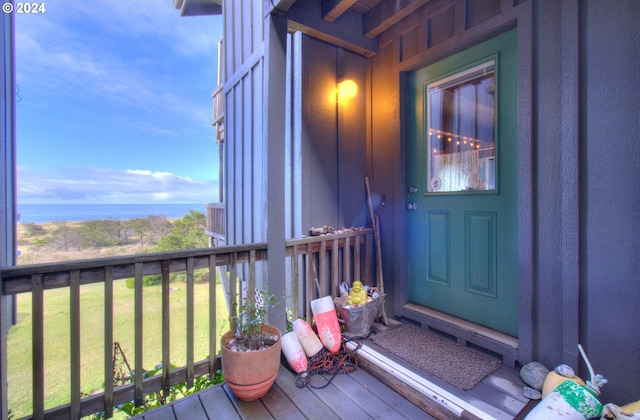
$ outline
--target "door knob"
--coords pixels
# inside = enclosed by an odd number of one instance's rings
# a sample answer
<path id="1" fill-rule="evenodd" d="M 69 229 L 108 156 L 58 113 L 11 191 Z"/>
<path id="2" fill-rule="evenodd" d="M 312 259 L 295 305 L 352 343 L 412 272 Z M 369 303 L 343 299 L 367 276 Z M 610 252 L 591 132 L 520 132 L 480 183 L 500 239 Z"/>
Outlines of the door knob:
<path id="1" fill-rule="evenodd" d="M 413 194 L 417 192 L 419 190 L 414 186 L 410 186 L 408 190 L 409 193 L 413 193 Z"/>
<path id="2" fill-rule="evenodd" d="M 415 210 L 417 209 L 417 205 L 414 201 L 413 203 L 408 203 L 406 206 L 407 209 L 410 210 Z"/>

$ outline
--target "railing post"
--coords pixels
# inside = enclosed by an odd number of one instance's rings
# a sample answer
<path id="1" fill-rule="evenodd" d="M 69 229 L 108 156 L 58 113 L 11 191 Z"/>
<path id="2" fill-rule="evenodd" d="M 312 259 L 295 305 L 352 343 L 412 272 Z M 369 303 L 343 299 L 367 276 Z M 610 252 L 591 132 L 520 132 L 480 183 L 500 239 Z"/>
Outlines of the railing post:
<path id="1" fill-rule="evenodd" d="M 32 278 L 32 328 L 33 352 L 32 356 L 33 360 L 33 418 L 43 418 L 44 414 L 44 390 L 45 386 L 44 381 L 44 306 L 43 274 L 34 274 Z"/>
<path id="2" fill-rule="evenodd" d="M 7 342 L 8 326 L 7 299 L 9 298 L 4 295 L 4 285 L 0 274 L 0 399 L 1 413 L 0 413 L 2 420 L 8 420 L 8 405 L 7 372 Z"/>

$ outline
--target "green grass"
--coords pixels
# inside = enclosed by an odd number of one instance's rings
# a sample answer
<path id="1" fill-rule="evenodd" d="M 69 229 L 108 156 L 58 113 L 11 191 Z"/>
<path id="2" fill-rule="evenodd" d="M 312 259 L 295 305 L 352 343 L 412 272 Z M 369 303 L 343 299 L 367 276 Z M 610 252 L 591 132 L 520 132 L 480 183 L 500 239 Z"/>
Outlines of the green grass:
<path id="1" fill-rule="evenodd" d="M 70 402 L 70 357 L 69 288 L 45 291 L 45 403 L 47 409 Z M 8 336 L 8 379 L 9 407 L 18 418 L 32 413 L 32 368 L 31 331 L 32 327 L 31 312 L 31 294 L 23 294 L 18 296 L 18 323 L 10 329 Z M 95 390 L 103 390 L 104 380 L 104 284 L 98 283 L 81 286 L 81 391 L 88 394 Z M 161 288 L 157 286 L 144 287 L 144 309 L 143 332 L 144 346 L 143 365 L 146 370 L 153 369 L 162 360 L 161 341 Z M 133 370 L 135 365 L 134 330 L 134 290 L 127 288 L 124 280 L 114 281 L 114 341 L 119 342 Z M 172 283 L 171 302 L 170 328 L 171 332 L 171 363 L 178 366 L 186 365 L 186 285 L 182 283 Z M 204 359 L 209 355 L 208 338 L 209 283 L 196 283 L 194 288 L 195 338 L 195 361 Z M 216 295 L 217 332 L 216 347 L 219 351 L 219 337 L 228 329 L 227 310 L 221 285 L 217 284 Z"/>

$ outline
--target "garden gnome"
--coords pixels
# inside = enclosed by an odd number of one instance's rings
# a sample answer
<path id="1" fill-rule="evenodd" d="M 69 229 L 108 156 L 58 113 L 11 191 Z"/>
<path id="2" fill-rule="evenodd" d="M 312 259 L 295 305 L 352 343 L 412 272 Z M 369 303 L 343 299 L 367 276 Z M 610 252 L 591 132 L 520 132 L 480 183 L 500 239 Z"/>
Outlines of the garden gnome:
<path id="1" fill-rule="evenodd" d="M 366 290 L 365 291 L 362 284 L 360 280 L 355 280 L 353 283 L 352 289 L 349 295 L 348 302 L 349 305 L 357 306 L 358 305 L 365 305 L 368 300 L 368 296 Z"/>

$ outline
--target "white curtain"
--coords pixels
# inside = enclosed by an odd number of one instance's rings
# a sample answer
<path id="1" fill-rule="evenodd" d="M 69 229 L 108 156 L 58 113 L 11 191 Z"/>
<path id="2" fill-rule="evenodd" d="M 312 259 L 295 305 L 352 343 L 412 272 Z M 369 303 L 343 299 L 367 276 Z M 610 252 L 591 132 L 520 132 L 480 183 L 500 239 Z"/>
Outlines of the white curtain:
<path id="1" fill-rule="evenodd" d="M 478 151 L 472 150 L 459 152 L 433 156 L 434 169 L 434 173 L 440 180 L 440 185 L 437 191 L 450 191 L 481 190 L 486 189 L 485 183 L 480 176 L 481 164 Z"/>

